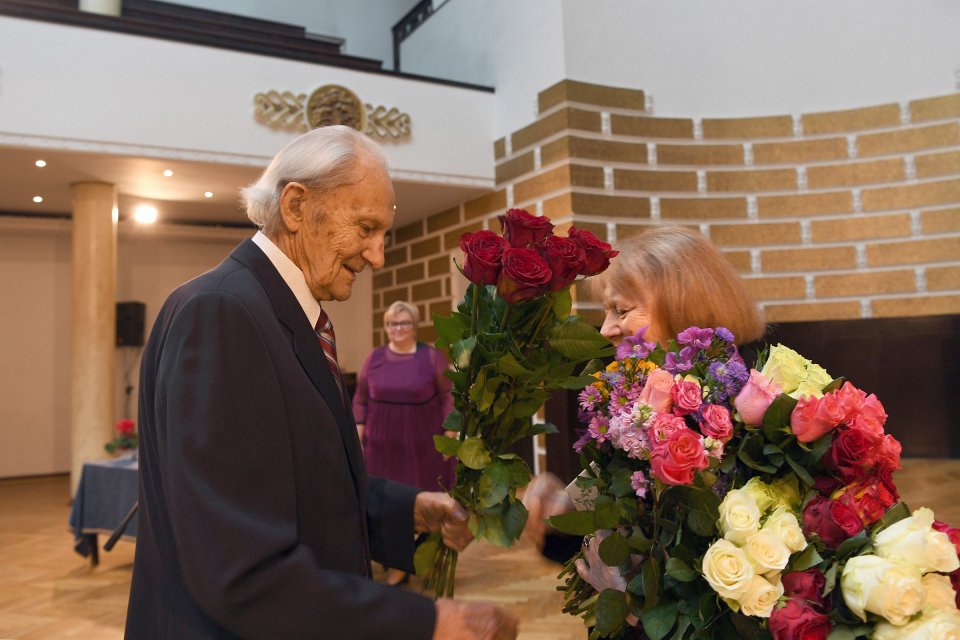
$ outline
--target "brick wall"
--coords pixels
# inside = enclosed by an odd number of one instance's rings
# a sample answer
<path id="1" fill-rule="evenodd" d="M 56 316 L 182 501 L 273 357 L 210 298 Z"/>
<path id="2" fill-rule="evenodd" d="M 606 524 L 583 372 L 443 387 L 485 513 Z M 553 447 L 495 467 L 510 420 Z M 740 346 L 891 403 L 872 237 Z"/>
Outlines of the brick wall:
<path id="1" fill-rule="evenodd" d="M 511 205 L 550 216 L 562 228 L 573 222 L 612 242 L 652 225 L 668 223 L 692 226 L 717 243 L 744 277 L 771 322 L 929 315 L 960 313 L 960 94 L 826 113 L 719 119 L 660 118 L 648 114 L 644 92 L 563 80 L 539 94 L 539 117 L 530 125 L 494 143 L 497 191 L 396 231 L 385 268 L 375 279 L 375 327 L 381 327 L 382 311 L 395 299 L 416 301 L 422 313 L 421 339 L 433 339 L 431 313 L 448 313 L 459 286 L 450 259 L 458 254 L 460 233 L 486 227 L 499 230 L 495 217 Z M 600 318 L 598 303 L 580 292 L 575 309 L 594 320 Z M 382 331 L 376 330 L 375 342 L 382 344 Z"/>

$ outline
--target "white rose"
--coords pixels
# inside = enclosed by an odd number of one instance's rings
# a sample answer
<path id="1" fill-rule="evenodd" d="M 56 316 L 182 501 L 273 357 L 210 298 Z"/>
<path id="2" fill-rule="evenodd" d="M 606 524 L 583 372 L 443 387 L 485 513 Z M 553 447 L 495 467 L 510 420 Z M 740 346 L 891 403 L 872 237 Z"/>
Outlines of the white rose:
<path id="1" fill-rule="evenodd" d="M 886 622 L 882 622 L 876 626 L 871 640 L 960 640 L 960 613 L 955 610 L 951 612 L 937 611 L 923 616 L 903 626 L 896 626 Z"/>
<path id="2" fill-rule="evenodd" d="M 773 530 L 761 530 L 749 536 L 742 548 L 759 574 L 769 575 L 784 570 L 790 558 L 790 551 Z"/>
<path id="3" fill-rule="evenodd" d="M 760 531 L 772 531 L 784 543 L 791 553 L 802 551 L 808 544 L 797 518 L 791 511 L 784 506 L 780 506 L 769 516 Z"/>
<path id="4" fill-rule="evenodd" d="M 842 574 L 841 585 L 844 600 L 853 613 L 862 620 L 866 622 L 866 611 L 875 613 L 895 625 L 902 626 L 914 615 L 921 610 L 924 604 L 924 590 L 920 571 L 914 566 L 898 560 L 890 560 L 873 555 L 865 555 L 852 558 L 847 562 Z"/>
<path id="5" fill-rule="evenodd" d="M 739 601 L 742 613 L 748 615 L 768 618 L 778 600 L 783 594 L 784 588 L 778 576 L 775 584 L 760 576 L 755 576 Z"/>
<path id="6" fill-rule="evenodd" d="M 726 540 L 720 539 L 713 543 L 704 555 L 702 563 L 702 573 L 710 585 L 721 597 L 737 600 L 745 593 L 755 576 L 754 569 L 743 550 Z"/>
<path id="7" fill-rule="evenodd" d="M 785 501 L 782 490 L 777 486 L 765 483 L 758 477 L 753 477 L 739 490 L 744 492 L 753 499 L 762 513 L 766 513 L 774 507 L 780 505 Z"/>
<path id="8" fill-rule="evenodd" d="M 949 577 L 935 573 L 927 573 L 922 579 L 925 591 L 925 602 L 924 611 L 939 610 L 949 612 L 957 610 L 956 601 L 956 594 L 953 588 Z"/>
<path id="9" fill-rule="evenodd" d="M 742 490 L 731 490 L 726 495 L 719 508 L 719 516 L 718 527 L 725 539 L 738 544 L 743 544 L 748 536 L 759 530 L 760 510 L 755 501 L 748 493 Z"/>
<path id="10" fill-rule="evenodd" d="M 899 559 L 915 566 L 923 573 L 931 571 L 950 573 L 960 567 L 960 562 L 955 548 L 950 542 L 947 534 L 936 531 L 932 528 L 934 513 L 929 508 L 918 508 L 910 517 L 902 519 L 877 534 L 875 541 L 875 552 L 878 556 L 890 559 Z"/>

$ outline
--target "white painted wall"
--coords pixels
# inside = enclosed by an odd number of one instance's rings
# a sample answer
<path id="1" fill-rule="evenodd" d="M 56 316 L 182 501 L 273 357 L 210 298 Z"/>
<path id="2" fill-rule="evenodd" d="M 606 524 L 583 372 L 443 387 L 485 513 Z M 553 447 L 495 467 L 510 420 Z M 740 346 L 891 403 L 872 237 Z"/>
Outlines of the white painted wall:
<path id="1" fill-rule="evenodd" d="M 324 84 L 340 84 L 353 90 L 366 103 L 396 107 L 412 116 L 412 136 L 383 144 L 393 170 L 402 172 L 407 181 L 490 180 L 494 172 L 490 161 L 495 99 L 490 93 L 269 57 L 154 39 L 4 17 L 0 17 L 0 143 L 34 147 L 36 137 L 101 144 L 112 143 L 135 155 L 207 160 L 261 166 L 298 133 L 271 129 L 255 120 L 253 104 L 255 94 L 273 89 L 307 93 Z"/>
<path id="2" fill-rule="evenodd" d="M 452 0 L 435 14 L 402 45 L 401 58 L 404 71 L 497 86 L 497 137 L 530 124 L 537 93 L 564 78 L 644 90 L 653 97 L 655 113 L 662 116 L 733 117 L 844 109 L 946 94 L 957 90 L 960 55 L 960 3 L 944 0 L 845 0 L 811 0 L 801 3 L 773 3 L 762 0 L 687 0 L 678 3 L 655 0 Z"/>
<path id="3" fill-rule="evenodd" d="M 70 346 L 71 247 L 69 222 L 56 220 L 29 221 L 0 218 L 0 299 L 4 300 L 4 310 L 0 317 L 0 440 L 0 478 L 61 472 L 70 468 Z M 225 229 L 155 228 L 121 227 L 118 239 L 117 301 L 143 301 L 146 305 L 146 335 L 150 332 L 161 305 L 174 288 L 218 264 L 249 232 Z M 372 273 L 368 270 L 356 281 L 350 301 L 332 304 L 327 308 L 338 334 L 338 354 L 344 371 L 358 371 L 372 346 L 373 321 L 369 302 L 372 297 Z M 131 347 L 117 348 L 115 396 L 116 418 L 136 417 L 140 349 Z M 134 388 L 127 410 L 124 397 L 124 370 L 129 370 Z"/>
<path id="4" fill-rule="evenodd" d="M 320 0 L 168 0 L 174 3 L 301 26 L 311 33 L 341 38 L 346 40 L 341 50 L 345 54 L 382 60 L 384 69 L 393 69 L 392 28 L 419 0 Z"/>

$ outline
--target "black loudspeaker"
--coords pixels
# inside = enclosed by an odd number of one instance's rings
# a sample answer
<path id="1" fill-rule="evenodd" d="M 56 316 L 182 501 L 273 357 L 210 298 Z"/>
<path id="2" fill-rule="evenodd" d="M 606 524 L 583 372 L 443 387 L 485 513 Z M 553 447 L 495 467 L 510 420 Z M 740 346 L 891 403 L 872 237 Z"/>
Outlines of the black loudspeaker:
<path id="1" fill-rule="evenodd" d="M 144 342 L 145 314 L 145 303 L 132 301 L 134 302 L 117 302 L 116 307 L 116 346 L 143 346 Z"/>

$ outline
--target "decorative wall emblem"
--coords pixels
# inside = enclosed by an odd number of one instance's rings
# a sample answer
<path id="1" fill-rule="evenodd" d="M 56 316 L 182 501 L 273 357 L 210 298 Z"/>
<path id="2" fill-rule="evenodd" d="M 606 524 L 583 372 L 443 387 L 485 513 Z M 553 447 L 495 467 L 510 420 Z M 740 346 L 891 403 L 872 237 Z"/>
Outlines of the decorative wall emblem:
<path id="1" fill-rule="evenodd" d="M 363 103 L 357 95 L 348 88 L 337 85 L 323 85 L 308 95 L 273 90 L 255 95 L 255 114 L 260 121 L 274 127 L 304 130 L 339 124 L 349 126 L 368 135 L 384 138 L 397 138 L 409 135 L 411 123 L 409 115 L 397 109 Z"/>

